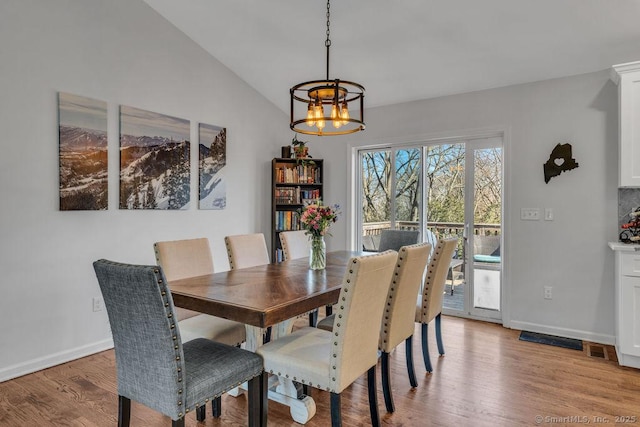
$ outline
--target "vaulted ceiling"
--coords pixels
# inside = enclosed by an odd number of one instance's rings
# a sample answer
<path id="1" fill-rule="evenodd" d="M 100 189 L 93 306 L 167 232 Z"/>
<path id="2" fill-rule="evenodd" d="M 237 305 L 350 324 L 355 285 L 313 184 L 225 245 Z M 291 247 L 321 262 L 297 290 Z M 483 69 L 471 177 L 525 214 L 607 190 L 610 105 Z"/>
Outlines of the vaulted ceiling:
<path id="1" fill-rule="evenodd" d="M 640 0 L 334 0 L 331 4 L 331 43 L 330 77 L 358 82 L 366 87 L 365 107 L 373 107 L 579 74 L 606 69 L 615 64 L 640 60 Z M 144 0 L 154 9 L 232 71 L 285 112 L 289 111 L 289 88 L 297 83 L 326 78 L 326 1 L 320 0 Z"/>

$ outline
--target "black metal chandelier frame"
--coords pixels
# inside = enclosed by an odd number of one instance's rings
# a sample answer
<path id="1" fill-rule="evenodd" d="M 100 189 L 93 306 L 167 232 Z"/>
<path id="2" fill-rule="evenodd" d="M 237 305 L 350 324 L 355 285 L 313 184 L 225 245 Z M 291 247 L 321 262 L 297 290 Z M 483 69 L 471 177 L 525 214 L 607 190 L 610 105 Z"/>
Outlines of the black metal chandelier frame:
<path id="1" fill-rule="evenodd" d="M 330 2 L 327 0 L 327 25 L 325 45 L 326 49 L 326 80 L 314 80 L 301 83 L 294 86 L 290 89 L 290 101 L 291 105 L 290 116 L 290 128 L 294 131 L 302 134 L 323 136 L 342 135 L 358 132 L 365 129 L 364 116 L 364 96 L 365 88 L 360 84 L 349 81 L 329 78 L 330 50 L 331 43 L 330 36 Z M 358 117 L 351 117 L 349 106 L 357 105 Z M 306 115 L 296 116 L 296 105 L 303 106 Z"/>

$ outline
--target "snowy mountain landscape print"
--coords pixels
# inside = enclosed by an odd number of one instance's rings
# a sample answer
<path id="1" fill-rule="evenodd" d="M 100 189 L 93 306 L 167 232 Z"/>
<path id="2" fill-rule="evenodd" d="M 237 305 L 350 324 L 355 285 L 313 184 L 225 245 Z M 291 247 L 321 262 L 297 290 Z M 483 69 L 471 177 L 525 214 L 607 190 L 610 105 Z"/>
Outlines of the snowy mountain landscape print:
<path id="1" fill-rule="evenodd" d="M 224 167 L 226 164 L 226 128 L 205 124 L 199 124 L 199 209 L 224 209 L 226 205 L 226 188 L 224 176 Z"/>
<path id="2" fill-rule="evenodd" d="M 189 152 L 190 126 L 188 120 L 173 117 L 122 105 L 120 111 L 120 200 L 119 205 L 121 209 L 158 209 L 163 210 L 188 209 L 190 200 L 190 181 Z"/>
<path id="3" fill-rule="evenodd" d="M 59 196 L 60 210 L 106 210 L 108 206 L 107 131 L 107 106 L 106 102 L 60 92 L 59 97 Z"/>

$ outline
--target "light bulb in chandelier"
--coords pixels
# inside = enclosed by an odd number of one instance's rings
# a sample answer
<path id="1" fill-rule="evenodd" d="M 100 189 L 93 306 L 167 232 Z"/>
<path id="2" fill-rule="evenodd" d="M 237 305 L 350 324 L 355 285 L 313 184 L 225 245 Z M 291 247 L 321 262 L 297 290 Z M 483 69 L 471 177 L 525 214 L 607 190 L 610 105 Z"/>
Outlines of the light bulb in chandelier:
<path id="1" fill-rule="evenodd" d="M 321 130 L 325 127 L 324 112 L 323 106 L 321 101 L 322 100 L 318 99 L 314 108 L 316 121 L 316 127 L 320 130 Z"/>
<path id="2" fill-rule="evenodd" d="M 342 120 L 342 124 L 346 126 L 349 122 L 350 117 L 348 107 L 346 100 L 345 100 L 340 111 L 340 117 Z"/>
<path id="3" fill-rule="evenodd" d="M 324 112 L 322 104 L 318 99 L 314 107 L 314 113 L 316 121 L 322 120 L 324 115 Z"/>
<path id="4" fill-rule="evenodd" d="M 306 123 L 309 127 L 313 127 L 315 124 L 315 116 L 314 107 L 312 103 L 313 102 L 309 102 L 307 115 L 306 119 Z"/>
<path id="5" fill-rule="evenodd" d="M 342 126 L 342 122 L 338 105 L 336 103 L 332 104 L 331 114 L 331 118 L 333 125 L 335 128 L 339 128 Z"/>

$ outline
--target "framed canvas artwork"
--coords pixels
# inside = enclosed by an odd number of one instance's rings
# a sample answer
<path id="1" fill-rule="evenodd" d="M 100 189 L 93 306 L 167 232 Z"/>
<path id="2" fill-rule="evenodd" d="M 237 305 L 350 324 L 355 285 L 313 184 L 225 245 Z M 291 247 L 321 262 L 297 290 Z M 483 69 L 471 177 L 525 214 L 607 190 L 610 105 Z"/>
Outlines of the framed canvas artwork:
<path id="1" fill-rule="evenodd" d="M 226 205 L 226 187 L 224 173 L 224 168 L 226 164 L 226 128 L 205 124 L 199 124 L 199 209 L 224 209 Z"/>
<path id="2" fill-rule="evenodd" d="M 108 206 L 108 166 L 107 143 L 107 106 L 106 102 L 61 92 L 58 95 L 59 119 L 59 209 L 63 211 L 76 210 L 106 210 Z"/>
<path id="3" fill-rule="evenodd" d="M 188 209 L 190 201 L 190 122 L 187 120 L 126 106 L 120 106 L 120 190 L 119 205 L 121 209 L 148 209 L 171 210 Z"/>

